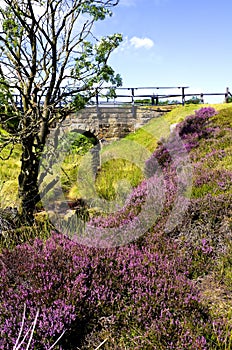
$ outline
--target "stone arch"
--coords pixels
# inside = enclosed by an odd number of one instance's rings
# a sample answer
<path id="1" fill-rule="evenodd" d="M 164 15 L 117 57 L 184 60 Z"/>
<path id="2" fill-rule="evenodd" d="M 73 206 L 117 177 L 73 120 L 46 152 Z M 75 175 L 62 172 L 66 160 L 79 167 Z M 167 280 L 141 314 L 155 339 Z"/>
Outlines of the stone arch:
<path id="1" fill-rule="evenodd" d="M 71 132 L 75 132 L 81 134 L 85 136 L 89 139 L 90 139 L 93 144 L 93 145 L 97 145 L 99 142 L 100 144 L 100 142 L 94 129 L 92 132 L 92 130 L 88 130 L 82 127 L 83 128 L 73 128 L 73 129 L 69 131 Z"/>

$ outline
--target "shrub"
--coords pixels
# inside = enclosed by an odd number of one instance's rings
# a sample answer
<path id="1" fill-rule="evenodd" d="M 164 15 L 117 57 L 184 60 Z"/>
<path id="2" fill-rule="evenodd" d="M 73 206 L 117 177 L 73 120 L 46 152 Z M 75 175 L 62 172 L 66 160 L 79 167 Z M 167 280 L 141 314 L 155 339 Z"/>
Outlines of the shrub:
<path id="1" fill-rule="evenodd" d="M 200 137 L 204 136 L 207 132 L 206 125 L 207 127 L 207 122 L 209 118 L 213 116 L 217 113 L 214 108 L 210 107 L 205 107 L 195 111 L 194 115 L 189 116 L 182 122 L 178 125 L 178 132 L 180 136 L 185 136 L 185 137 L 189 134 L 197 134 L 196 136 Z"/>
<path id="2" fill-rule="evenodd" d="M 197 342 L 204 342 L 202 330 L 208 318 L 201 306 L 198 293 L 194 285 L 188 278 L 188 272 L 190 261 L 186 265 L 186 260 L 177 253 L 177 247 L 168 241 L 162 253 L 155 249 L 156 244 L 140 248 L 134 244 L 129 246 L 104 251 L 81 247 L 61 235 L 55 234 L 44 243 L 40 240 L 35 240 L 33 245 L 25 244 L 17 247 L 12 251 L 4 251 L 1 255 L 1 290 L 0 294 L 1 330 L 1 338 L 0 349 L 10 349 L 16 341 L 21 324 L 21 320 L 24 304 L 27 311 L 25 325 L 26 333 L 39 308 L 38 321 L 32 344 L 33 348 L 48 349 L 65 329 L 66 331 L 60 342 L 63 349 L 73 349 L 84 344 L 86 334 L 95 328 L 95 334 L 102 330 L 101 322 L 102 318 L 108 319 L 110 330 L 119 345 L 121 337 L 132 346 L 138 343 L 136 333 L 141 332 L 148 332 L 154 346 L 158 348 L 172 349 L 174 344 L 178 344 L 178 348 L 186 349 L 186 334 L 190 345 L 193 349 Z M 137 330 L 133 334 L 132 329 Z"/>
<path id="3" fill-rule="evenodd" d="M 188 117 L 182 122 L 177 126 L 177 131 L 179 135 L 185 143 L 185 147 L 187 151 L 189 151 L 199 145 L 199 140 L 202 138 L 207 138 L 211 131 L 211 129 L 207 127 L 209 119 L 217 113 L 214 108 L 210 107 L 205 107 L 195 111 L 195 114 Z"/>
<path id="4" fill-rule="evenodd" d="M 171 134 L 166 140 L 161 140 L 159 143 L 157 148 L 150 158 L 147 160 L 145 170 L 148 177 L 152 176 L 157 170 L 158 166 L 165 167 L 171 164 L 173 160 L 173 154 L 179 154 L 179 156 L 184 155 L 185 151 L 189 151 L 194 147 L 198 146 L 200 139 L 209 135 L 211 129 L 207 127 L 209 118 L 215 115 L 216 111 L 210 107 L 202 108 L 196 111 L 195 110 L 195 114 L 188 117 L 182 122 L 177 125 L 176 130 L 177 134 L 181 137 L 181 140 Z"/>

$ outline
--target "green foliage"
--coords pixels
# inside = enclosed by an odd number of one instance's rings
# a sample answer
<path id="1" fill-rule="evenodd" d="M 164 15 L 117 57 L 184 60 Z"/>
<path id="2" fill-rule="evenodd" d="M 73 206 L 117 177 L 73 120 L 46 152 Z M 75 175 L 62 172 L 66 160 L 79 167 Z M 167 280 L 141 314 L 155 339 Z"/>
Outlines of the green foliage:
<path id="1" fill-rule="evenodd" d="M 149 105 L 151 104 L 151 99 L 145 98 L 147 99 L 137 99 L 133 102 L 136 104 Z"/>
<path id="2" fill-rule="evenodd" d="M 7 6 L 2 24 L 3 32 L 5 33 L 6 39 L 8 42 L 9 47 L 10 45 L 14 48 L 18 47 L 17 46 L 24 29 L 22 25 L 18 19 L 14 14 L 10 6 Z"/>
<path id="3" fill-rule="evenodd" d="M 96 141 L 94 137 L 86 137 L 85 135 L 78 133 L 74 131 L 74 132 L 69 133 L 67 137 L 69 145 L 70 145 L 70 150 L 72 153 L 76 153 L 80 155 L 84 155 L 90 148 L 92 148 Z"/>
<path id="4" fill-rule="evenodd" d="M 93 16 L 94 20 L 96 21 L 105 19 L 107 15 L 112 17 L 112 13 L 109 8 L 101 6 L 101 5 L 94 4 L 92 1 L 87 0 L 83 5 L 82 10 L 82 12 L 83 14 L 87 14 Z"/>
<path id="5" fill-rule="evenodd" d="M 89 99 L 88 97 L 81 94 L 77 94 L 73 99 L 72 103 L 76 110 L 80 110 L 84 108 L 86 105 Z"/>
<path id="6" fill-rule="evenodd" d="M 24 226 L 22 225 L 15 228 L 10 229 L 12 230 L 3 231 L 1 235 L 0 236 L 0 252 L 5 249 L 12 250 L 18 245 L 20 245 L 26 242 L 33 242 L 36 238 L 40 238 L 42 240 L 47 240 L 51 235 L 52 226 L 48 218 L 47 218 L 43 215 L 41 221 L 38 214 L 36 218 L 35 224 L 32 226 Z"/>
<path id="7" fill-rule="evenodd" d="M 201 99 L 196 96 L 193 96 L 193 97 L 185 101 L 185 104 L 188 104 L 186 105 L 191 104 L 200 104 L 201 103 Z"/>
<path id="8" fill-rule="evenodd" d="M 110 54 L 111 54 L 113 50 L 117 48 L 122 40 L 122 34 L 114 34 L 101 38 L 95 45 L 89 41 L 83 41 L 82 46 L 82 52 L 76 60 L 75 66 L 72 70 L 72 74 L 74 79 L 81 80 L 81 77 L 88 71 L 96 73 L 89 76 L 86 82 L 91 90 L 95 83 L 100 85 L 103 81 L 112 85 L 110 92 L 113 93 L 113 87 L 118 87 L 122 85 L 122 80 L 120 75 L 115 73 L 112 67 L 106 63 Z M 81 108 L 91 96 L 92 91 L 86 92 L 86 90 L 84 95 L 77 95 L 77 102 L 81 102 L 80 103 Z"/>
<path id="9" fill-rule="evenodd" d="M 13 106 L 11 102 L 12 100 L 12 92 L 10 88 L 8 86 L 6 80 L 2 78 L 1 80 L 0 78 L 0 117 L 1 115 L 0 122 L 0 126 L 10 133 L 13 132 L 17 131 L 17 129 L 19 125 L 20 117 L 20 113 L 16 113 L 13 109 Z M 6 137 L 10 135 L 5 134 L 5 138 Z M 0 134 L 4 134 L 1 132 L 0 130 Z"/>
<path id="10" fill-rule="evenodd" d="M 181 103 L 177 100 L 159 100 L 158 103 L 158 105 L 178 105 Z"/>
<path id="11" fill-rule="evenodd" d="M 179 101 L 175 100 L 158 100 L 158 104 L 157 104 L 158 106 L 175 105 L 179 105 L 180 103 Z M 137 99 L 133 102 L 135 102 L 135 104 L 146 105 L 151 105 L 152 103 L 152 102 L 151 98 L 148 98 L 144 99 Z"/>

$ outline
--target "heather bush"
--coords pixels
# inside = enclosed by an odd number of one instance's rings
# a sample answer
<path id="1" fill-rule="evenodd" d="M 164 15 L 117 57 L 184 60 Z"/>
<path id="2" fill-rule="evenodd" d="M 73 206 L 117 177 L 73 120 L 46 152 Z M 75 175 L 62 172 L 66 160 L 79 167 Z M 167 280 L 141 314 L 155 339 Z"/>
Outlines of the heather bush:
<path id="1" fill-rule="evenodd" d="M 79 237 L 79 241 L 92 246 L 94 241 L 94 246 L 103 247 L 110 247 L 120 245 L 124 245 L 136 239 L 146 233 L 149 228 L 153 226 L 160 214 L 165 198 L 165 189 L 162 176 L 155 175 L 151 178 L 142 182 L 139 186 L 135 188 L 126 200 L 124 206 L 119 210 L 106 216 L 101 216 L 93 218 L 89 223 L 88 229 L 86 231 L 86 237 L 84 237 L 82 242 Z"/>
<path id="2" fill-rule="evenodd" d="M 217 113 L 214 108 L 210 107 L 205 107 L 195 111 L 194 115 L 188 116 L 183 122 L 179 123 L 178 127 L 177 127 L 179 135 L 182 136 L 187 137 L 188 134 L 198 135 L 198 137 L 202 137 L 206 135 L 209 130 L 206 128 L 208 119 L 217 114 Z"/>
<path id="3" fill-rule="evenodd" d="M 176 129 L 179 135 L 185 144 L 185 147 L 188 152 L 199 145 L 199 140 L 203 138 L 206 139 L 212 130 L 209 126 L 209 119 L 217 113 L 214 108 L 210 107 L 205 107 L 195 111 L 195 114 L 188 117 L 182 122 L 178 125 Z"/>
<path id="4" fill-rule="evenodd" d="M 180 140 L 172 134 L 165 140 L 160 141 L 157 148 L 150 158 L 147 160 L 145 169 L 148 177 L 153 175 L 157 169 L 157 165 L 160 165 L 162 167 L 166 166 L 172 162 L 173 158 L 173 154 L 183 154 L 184 151 L 189 151 L 193 148 L 199 145 L 199 140 L 204 137 L 205 138 L 209 134 L 211 130 L 208 126 L 208 122 L 210 117 L 214 116 L 217 112 L 211 107 L 206 108 L 202 108 L 196 111 L 195 110 L 195 114 L 188 117 L 182 122 L 177 125 L 176 129 L 176 133 L 180 136 L 181 140 Z"/>
<path id="5" fill-rule="evenodd" d="M 202 140 L 199 145 L 198 149 L 191 153 L 190 157 L 194 163 L 194 180 L 192 192 L 193 197 L 199 198 L 210 193 L 214 196 L 232 192 L 232 178 L 231 157 L 232 153 L 231 144 L 232 128 L 228 127 L 225 116 L 223 111 L 213 118 L 218 122 L 215 125 L 215 120 L 212 119 L 210 123 L 211 131 L 208 136 L 207 140 Z M 227 119 L 230 119 L 230 114 L 227 114 Z M 218 125 L 222 124 L 224 126 L 219 128 Z"/>
<path id="6" fill-rule="evenodd" d="M 27 312 L 33 320 L 39 308 L 40 311 L 36 333 L 33 339 L 33 346 L 43 345 L 44 349 L 48 349 L 55 335 L 59 334 L 77 318 L 74 301 L 82 300 L 85 284 L 81 282 L 86 278 L 82 267 L 86 263 L 80 264 L 80 259 L 88 259 L 80 255 L 76 255 L 72 250 L 72 245 L 66 240 L 61 240 L 59 246 L 55 239 L 48 239 L 45 244 L 42 240 L 36 239 L 33 245 L 25 244 L 18 246 L 12 251 L 3 251 L 1 258 L 1 336 L 1 349 L 11 348 L 14 343 L 15 343 L 20 326 L 21 317 L 24 303 L 26 306 Z M 30 319 L 25 324 L 25 331 L 28 330 Z"/>
<path id="7" fill-rule="evenodd" d="M 210 194 L 217 195 L 228 192 L 232 192 L 232 171 L 225 169 L 205 169 L 200 163 L 199 165 L 195 165 L 194 178 L 192 192 L 192 197 L 197 198 L 202 197 L 205 195 Z"/>
<path id="8" fill-rule="evenodd" d="M 182 122 L 177 125 L 175 132 L 170 134 L 167 140 L 161 140 L 157 148 L 150 158 L 146 161 L 145 170 L 147 177 L 151 177 L 158 172 L 161 168 L 164 173 L 167 180 L 166 183 L 181 181 L 177 174 L 177 170 L 186 165 L 189 161 L 187 154 L 191 149 L 199 145 L 199 139 L 208 136 L 213 129 L 208 127 L 209 118 L 215 115 L 217 113 L 213 108 L 209 107 L 195 111 L 195 114 L 188 117 Z M 182 189 L 182 193 L 186 191 L 190 185 L 190 182 L 185 179 L 182 175 L 185 185 Z M 175 190 L 180 187 L 180 183 L 176 183 Z M 176 191 L 172 191 L 169 187 L 167 193 L 173 193 Z M 188 172 L 188 176 L 191 177 L 191 172 Z"/>
<path id="9" fill-rule="evenodd" d="M 203 198 L 191 199 L 187 210 L 185 214 L 185 220 L 177 225 L 170 234 L 173 237 L 184 239 L 185 243 L 190 243 L 193 245 L 197 246 L 202 239 L 206 238 L 211 244 L 218 255 L 224 252 L 226 248 L 228 240 L 230 240 L 232 236 L 231 227 L 229 223 L 230 221 L 232 206 L 232 194 L 223 194 L 216 196 L 207 193 Z"/>
<path id="10" fill-rule="evenodd" d="M 162 253 L 156 250 L 156 244 L 140 248 L 135 245 L 102 251 L 79 246 L 61 235 L 56 234 L 45 242 L 36 239 L 33 245 L 24 244 L 11 251 L 3 251 L 1 255 L 1 338 L 0 349 L 10 349 L 16 341 L 19 330 L 24 305 L 26 305 L 27 315 L 24 330 L 28 330 L 31 321 L 39 310 L 37 325 L 32 344 L 35 349 L 48 349 L 63 331 L 66 331 L 60 342 L 63 349 L 73 349 L 77 346 L 84 346 L 86 334 L 93 330 L 102 331 L 101 321 L 103 317 L 109 321 L 111 336 L 117 337 L 117 345 L 122 337 L 131 348 L 134 344 L 138 344 L 136 333 L 141 332 L 148 332 L 154 347 L 170 349 L 176 344 L 184 350 L 187 332 L 189 344 L 194 348 L 194 344 L 203 338 L 204 323 L 208 323 L 208 317 L 200 303 L 198 292 L 188 277 L 189 262 L 178 254 L 176 246 L 166 240 L 167 247 Z M 131 329 L 137 330 L 134 334 Z M 108 343 L 110 349 L 110 339 Z"/>

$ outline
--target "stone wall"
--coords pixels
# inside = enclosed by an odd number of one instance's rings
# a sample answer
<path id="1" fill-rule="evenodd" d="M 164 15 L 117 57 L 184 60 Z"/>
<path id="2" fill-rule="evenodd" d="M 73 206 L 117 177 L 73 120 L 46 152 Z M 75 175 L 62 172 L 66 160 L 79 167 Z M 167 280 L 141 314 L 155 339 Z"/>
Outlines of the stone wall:
<path id="1" fill-rule="evenodd" d="M 78 130 L 85 130 L 90 132 L 96 136 L 99 140 L 104 139 L 108 141 L 116 140 L 125 136 L 129 133 L 133 132 L 144 125 L 150 120 L 161 116 L 169 111 L 170 109 L 159 107 L 149 107 L 127 106 L 120 107 L 120 106 L 96 106 L 92 107 L 88 107 L 76 113 L 71 114 L 63 124 Z"/>

